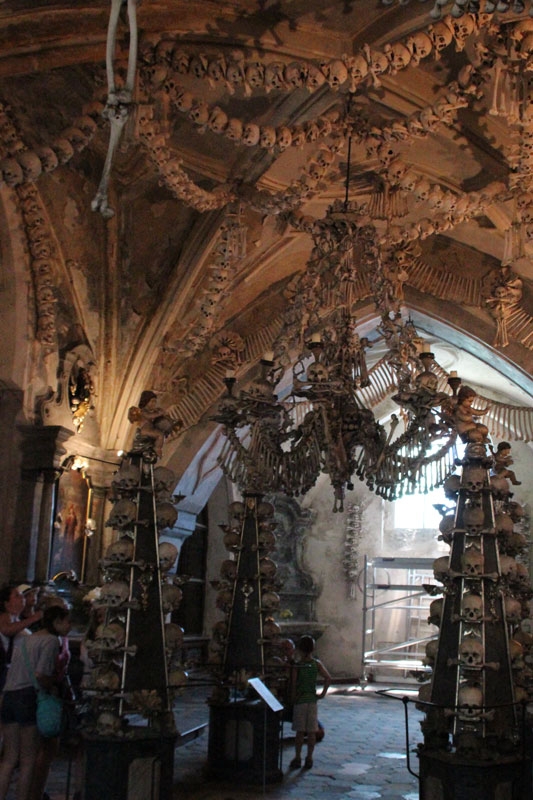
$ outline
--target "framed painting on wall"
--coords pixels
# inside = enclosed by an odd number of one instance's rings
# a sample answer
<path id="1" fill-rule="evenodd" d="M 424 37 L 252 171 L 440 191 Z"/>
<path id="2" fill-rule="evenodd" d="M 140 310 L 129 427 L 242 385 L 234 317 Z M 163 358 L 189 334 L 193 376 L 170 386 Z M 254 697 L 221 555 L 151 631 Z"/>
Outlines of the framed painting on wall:
<path id="1" fill-rule="evenodd" d="M 83 563 L 83 555 L 90 491 L 89 482 L 81 470 L 67 470 L 58 478 L 58 483 L 50 560 L 49 577 L 52 578 L 61 572 L 74 571 L 79 580 Z"/>

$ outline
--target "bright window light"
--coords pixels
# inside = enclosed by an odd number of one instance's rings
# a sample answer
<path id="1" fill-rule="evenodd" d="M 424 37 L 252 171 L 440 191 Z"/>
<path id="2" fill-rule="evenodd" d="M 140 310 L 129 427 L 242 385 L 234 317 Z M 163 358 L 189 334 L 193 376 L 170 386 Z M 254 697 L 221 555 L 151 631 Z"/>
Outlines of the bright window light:
<path id="1" fill-rule="evenodd" d="M 441 487 L 425 494 L 407 495 L 395 501 L 394 506 L 394 527 L 412 529 L 432 529 L 437 530 L 442 516 L 432 505 L 437 504 L 452 508 L 453 504 L 445 498 L 443 487 Z"/>

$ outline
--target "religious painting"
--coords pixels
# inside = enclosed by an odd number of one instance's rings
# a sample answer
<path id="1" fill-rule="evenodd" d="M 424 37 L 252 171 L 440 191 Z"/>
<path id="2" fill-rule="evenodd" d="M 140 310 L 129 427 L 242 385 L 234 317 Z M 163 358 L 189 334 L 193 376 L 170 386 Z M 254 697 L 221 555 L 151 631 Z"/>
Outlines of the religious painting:
<path id="1" fill-rule="evenodd" d="M 58 481 L 56 507 L 53 530 L 51 555 L 49 572 L 51 578 L 63 571 L 68 572 L 73 570 L 79 580 L 81 575 L 85 534 L 89 497 L 89 484 L 81 470 L 67 470 L 61 476 Z"/>

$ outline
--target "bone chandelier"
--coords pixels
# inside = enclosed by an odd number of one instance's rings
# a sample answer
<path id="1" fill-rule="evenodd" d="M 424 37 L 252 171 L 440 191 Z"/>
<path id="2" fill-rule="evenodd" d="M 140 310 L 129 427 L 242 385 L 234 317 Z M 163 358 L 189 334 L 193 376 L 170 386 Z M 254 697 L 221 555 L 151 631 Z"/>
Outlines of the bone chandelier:
<path id="1" fill-rule="evenodd" d="M 283 492 L 289 495 L 303 494 L 313 486 L 322 471 L 329 475 L 335 497 L 333 511 L 342 511 L 345 488 L 351 489 L 354 474 L 381 497 L 392 500 L 406 493 L 425 492 L 441 484 L 453 470 L 456 455 L 453 407 L 460 378 L 449 378 L 454 396 L 441 392 L 438 375 L 432 371 L 433 353 L 421 351 L 422 343 L 411 320 L 403 321 L 400 308 L 402 275 L 397 264 L 385 264 L 373 242 L 373 228 L 357 227 L 358 210 L 347 200 L 334 202 L 316 228 L 310 262 L 294 289 L 292 311 L 272 350 L 262 356 L 260 376 L 247 388 L 234 395 L 235 376 L 230 369 L 225 378 L 227 393 L 213 419 L 223 425 L 227 440 L 218 460 L 224 472 L 245 493 Z M 365 405 L 359 393 L 371 384 L 364 351 L 372 345 L 368 338 L 358 336 L 353 309 L 358 260 L 373 263 L 375 301 L 382 317 L 379 331 L 388 344 L 386 359 L 398 389 L 393 398 L 401 407 L 406 424 L 404 433 L 392 439 L 399 420 L 393 413 L 388 431 Z M 292 388 L 281 400 L 275 392 L 289 358 L 288 353 L 295 342 L 301 342 L 301 351 L 292 366 Z M 325 322 L 319 318 L 326 294 L 334 292 L 333 311 Z M 440 383 L 445 384 L 444 372 Z"/>

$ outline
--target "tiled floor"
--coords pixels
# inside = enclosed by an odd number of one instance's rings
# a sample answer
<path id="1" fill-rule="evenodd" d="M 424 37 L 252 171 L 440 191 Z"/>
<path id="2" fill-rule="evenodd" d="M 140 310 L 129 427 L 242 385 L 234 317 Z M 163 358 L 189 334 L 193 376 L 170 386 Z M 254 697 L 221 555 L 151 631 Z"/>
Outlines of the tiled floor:
<path id="1" fill-rule="evenodd" d="M 294 754 L 294 743 L 289 724 L 285 722 L 282 760 L 283 778 L 281 783 L 270 785 L 243 785 L 236 782 L 207 779 L 206 771 L 208 735 L 206 731 L 196 739 L 175 749 L 173 800 L 246 800 L 266 796 L 272 800 L 407 800 L 418 800 L 418 779 L 407 770 L 405 706 L 408 711 L 410 764 L 416 774 L 418 767 L 417 754 L 412 752 L 421 738 L 419 723 L 420 716 L 413 703 L 403 704 L 400 700 L 375 694 L 375 685 L 361 692 L 360 687 L 337 686 L 331 689 L 326 699 L 319 703 L 319 716 L 326 729 L 326 737 L 316 748 L 313 768 L 309 770 L 290 770 L 288 766 Z M 184 732 L 208 720 L 205 689 L 190 687 L 176 703 L 176 715 L 179 731 Z M 66 795 L 66 762 L 60 759 L 54 765 L 47 790 L 53 800 L 72 800 L 74 785 Z M 399 699 L 408 692 L 400 690 Z M 101 800 L 116 800 L 111 797 Z"/>

